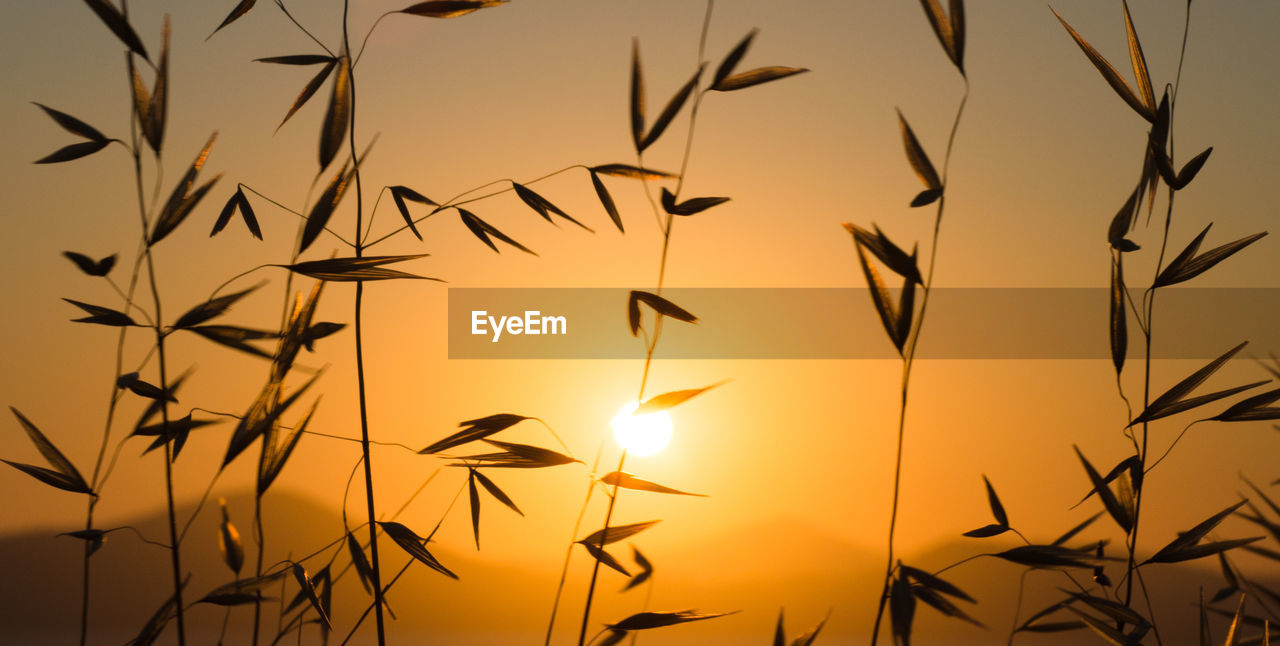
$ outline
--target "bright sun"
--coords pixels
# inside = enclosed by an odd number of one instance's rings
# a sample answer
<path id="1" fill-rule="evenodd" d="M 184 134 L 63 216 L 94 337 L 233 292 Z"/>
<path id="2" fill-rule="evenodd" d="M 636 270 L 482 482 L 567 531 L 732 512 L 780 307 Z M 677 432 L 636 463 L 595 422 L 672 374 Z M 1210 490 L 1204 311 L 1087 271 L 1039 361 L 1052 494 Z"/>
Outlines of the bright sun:
<path id="1" fill-rule="evenodd" d="M 623 405 L 611 423 L 616 439 L 629 455 L 642 456 L 651 456 L 662 450 L 669 442 L 672 436 L 673 426 L 669 415 L 664 411 L 640 415 L 631 414 L 638 408 L 638 403 L 632 402 Z"/>

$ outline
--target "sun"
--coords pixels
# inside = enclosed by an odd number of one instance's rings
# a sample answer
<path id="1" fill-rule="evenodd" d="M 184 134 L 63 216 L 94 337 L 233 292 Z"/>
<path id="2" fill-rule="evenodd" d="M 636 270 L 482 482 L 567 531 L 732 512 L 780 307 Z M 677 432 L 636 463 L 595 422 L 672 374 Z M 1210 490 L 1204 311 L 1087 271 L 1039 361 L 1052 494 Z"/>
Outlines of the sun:
<path id="1" fill-rule="evenodd" d="M 661 451 L 670 442 L 673 431 L 673 424 L 667 412 L 663 411 L 639 415 L 632 415 L 638 407 L 638 402 L 630 402 L 623 405 L 611 423 L 617 442 L 627 451 L 628 455 L 641 456 L 651 456 Z"/>

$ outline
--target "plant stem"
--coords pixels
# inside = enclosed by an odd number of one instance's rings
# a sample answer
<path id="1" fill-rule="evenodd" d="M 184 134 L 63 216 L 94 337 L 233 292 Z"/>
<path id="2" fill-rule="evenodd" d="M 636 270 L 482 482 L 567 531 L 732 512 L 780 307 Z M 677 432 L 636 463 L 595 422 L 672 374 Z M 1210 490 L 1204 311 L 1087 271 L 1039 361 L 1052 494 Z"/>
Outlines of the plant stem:
<path id="1" fill-rule="evenodd" d="M 600 559 L 593 559 L 594 563 L 581 625 L 578 641 L 578 646 L 584 646 L 586 635 L 600 564 Z M 602 550 L 606 543 L 608 530 L 620 488 L 615 482 L 606 513 L 605 521 L 598 547 Z M 621 454 L 617 469 L 618 473 L 623 470 L 627 453 L 625 447 Z"/>
<path id="2" fill-rule="evenodd" d="M 597 471 L 604 445 L 602 441 L 589 475 L 586 495 L 573 529 L 566 552 L 556 592 L 544 642 L 544 646 L 550 646 L 553 631 L 558 611 L 558 607 L 563 591 L 567 577 L 568 570 L 575 543 L 574 539 L 579 533 L 582 521 L 589 505 L 596 483 L 594 475 Z"/>
<path id="3" fill-rule="evenodd" d="M 369 530 L 372 584 L 374 590 L 377 639 L 379 646 L 386 646 L 383 606 L 384 594 L 381 583 L 373 476 L 369 436 L 362 328 L 363 282 L 356 282 L 354 308 L 354 330 L 358 393 L 368 526 Z M 363 256 L 363 245 L 361 240 L 363 207 L 361 176 L 357 155 L 355 127 L 356 123 L 356 91 L 353 67 L 348 62 L 347 69 L 350 106 L 348 122 L 348 141 L 352 158 L 356 197 L 356 218 L 354 238 L 354 254 L 358 258 Z M 343 56 L 350 57 L 349 26 L 349 10 L 350 0 L 343 0 Z"/>

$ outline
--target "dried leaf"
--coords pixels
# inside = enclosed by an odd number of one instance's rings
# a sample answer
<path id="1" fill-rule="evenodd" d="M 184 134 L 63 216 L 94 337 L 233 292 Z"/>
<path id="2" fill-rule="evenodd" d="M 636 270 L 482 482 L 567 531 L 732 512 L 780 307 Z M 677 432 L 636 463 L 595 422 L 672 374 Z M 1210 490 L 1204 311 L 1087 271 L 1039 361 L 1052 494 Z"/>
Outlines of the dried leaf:
<path id="1" fill-rule="evenodd" d="M 311 604 L 312 608 L 316 611 L 324 625 L 330 630 L 332 630 L 332 625 L 325 610 L 318 597 L 311 578 L 301 564 L 294 563 L 291 569 L 295 579 L 308 600 Z"/>
<path id="2" fill-rule="evenodd" d="M 758 31 L 758 29 L 752 29 L 726 56 L 716 70 L 711 84 L 713 89 L 722 81 L 730 76 L 738 64 L 745 55 Z"/>
<path id="3" fill-rule="evenodd" d="M 257 0 L 241 0 L 237 5 L 226 17 L 218 27 L 209 35 L 211 36 L 220 30 L 246 14 L 255 6 Z"/>
<path id="4" fill-rule="evenodd" d="M 966 41 L 966 24 L 963 0 L 950 0 L 949 6 L 950 10 L 950 20 L 952 35 L 952 60 L 964 75 L 964 57 Z"/>
<path id="5" fill-rule="evenodd" d="M 1045 545 L 1024 545 L 991 555 L 1011 562 L 1035 568 L 1047 568 L 1051 569 L 1065 567 L 1092 568 L 1103 562 L 1117 559 L 1088 556 L 1079 551 L 1059 546 Z"/>
<path id="6" fill-rule="evenodd" d="M 710 89 L 723 92 L 738 90 L 780 79 L 809 71 L 807 68 L 800 68 L 780 66 L 769 66 L 738 73 L 723 79 L 713 85 Z"/>
<path id="7" fill-rule="evenodd" d="M 457 425 L 463 429 L 419 451 L 420 454 L 432 454 L 474 441 L 480 440 L 530 418 L 525 416 L 507 413 L 503 413 L 461 422 Z"/>
<path id="8" fill-rule="evenodd" d="M 549 222 L 553 222 L 549 214 L 553 213 L 567 220 L 588 231 L 594 231 L 569 215 L 545 198 L 525 186 L 512 181 L 512 186 L 518 197 L 528 206 Z"/>
<path id="9" fill-rule="evenodd" d="M 423 257 L 429 254 L 413 254 L 396 256 L 372 256 L 335 258 L 297 263 L 290 265 L 274 265 L 320 280 L 338 282 L 351 282 L 405 278 L 435 280 L 439 279 L 415 275 L 379 266 Z"/>
<path id="10" fill-rule="evenodd" d="M 667 410 L 709 390 L 717 387 L 726 382 L 722 381 L 703 388 L 691 389 L 667 392 L 652 397 L 641 404 L 633 411 L 632 415 L 642 415 Z"/>
<path id="11" fill-rule="evenodd" d="M 222 464 L 224 467 L 247 448 L 257 438 L 266 434 L 275 426 L 279 418 L 317 381 L 317 375 L 309 379 L 305 384 L 283 399 L 279 399 L 280 383 L 273 381 L 263 390 L 247 412 L 239 421 L 236 428 L 233 432 Z"/>
<path id="12" fill-rule="evenodd" d="M 638 40 L 633 39 L 632 65 L 632 74 L 630 88 L 630 98 L 629 111 L 631 130 L 634 145 L 638 152 L 643 150 L 645 118 L 645 91 L 642 68 L 639 51 Z"/>
<path id="13" fill-rule="evenodd" d="M 372 568 L 359 542 L 352 533 L 348 532 L 346 536 L 347 547 L 352 560 L 352 563 L 363 586 L 368 593 L 372 593 L 373 577 Z"/>
<path id="14" fill-rule="evenodd" d="M 491 495 L 500 502 L 520 515 L 524 517 L 524 514 L 507 494 L 503 491 L 490 479 L 478 470 L 473 469 L 472 472 L 476 481 Z"/>
<path id="15" fill-rule="evenodd" d="M 1246 501 L 1242 500 L 1205 520 L 1185 532 L 1180 532 L 1178 537 L 1159 551 L 1148 561 L 1155 562 L 1172 562 L 1170 561 L 1156 560 L 1168 556 L 1178 554 L 1192 547 L 1224 520 L 1228 516 L 1244 505 Z"/>
<path id="16" fill-rule="evenodd" d="M 987 492 L 989 505 L 994 517 L 999 524 L 1004 525 L 1009 525 L 1008 519 L 1004 508 L 992 485 L 984 474 L 983 479 Z"/>
<path id="17" fill-rule="evenodd" d="M 342 146 L 350 118 L 351 104 L 349 59 L 344 56 L 339 58 L 330 100 L 322 126 L 319 147 L 319 161 L 321 171 L 328 166 Z"/>
<path id="18" fill-rule="evenodd" d="M 497 253 L 499 248 L 488 238 L 492 236 L 535 257 L 538 254 L 504 234 L 466 209 L 456 208 L 465 226 L 479 239 Z"/>
<path id="19" fill-rule="evenodd" d="M 54 120 L 61 127 L 71 133 L 96 142 L 109 142 L 108 138 L 95 128 L 77 118 L 65 113 L 48 107 L 37 102 L 33 102 Z"/>
<path id="20" fill-rule="evenodd" d="M 1120 630 L 1103 622 L 1103 621 L 1073 606 L 1066 606 L 1066 609 L 1076 614 L 1084 624 L 1105 641 L 1113 646 L 1125 646 L 1131 643 Z"/>
<path id="21" fill-rule="evenodd" d="M 89 7 L 110 30 L 132 51 L 145 59 L 150 60 L 143 44 L 122 13 L 108 0 L 84 0 Z"/>
<path id="22" fill-rule="evenodd" d="M 1122 0 L 1129 53 L 1137 85 L 1142 97 L 1143 103 L 1152 110 L 1156 110 L 1156 103 L 1153 89 L 1144 54 L 1133 24 L 1131 15 L 1126 1 Z"/>
<path id="23" fill-rule="evenodd" d="M 1238 402 L 1219 414 L 1209 419 L 1225 422 L 1266 420 L 1280 419 L 1280 408 L 1266 406 L 1280 399 L 1280 389 L 1275 389 L 1247 398 Z"/>
<path id="24" fill-rule="evenodd" d="M 264 457 L 258 481 L 258 495 L 263 495 L 282 471 L 289 458 L 302 437 L 318 406 L 318 398 L 301 422 L 296 427 L 294 431 L 277 446 L 273 446 Z"/>
<path id="25" fill-rule="evenodd" d="M 955 40 L 951 22 L 944 12 L 938 0 L 921 0 L 921 4 L 932 27 L 944 51 L 953 62 L 957 62 Z"/>
<path id="26" fill-rule="evenodd" d="M 1087 57 L 1115 92 L 1132 108 L 1141 116 L 1148 121 L 1154 121 L 1155 115 L 1153 108 L 1146 105 L 1134 92 L 1113 66 L 1099 53 L 1056 12 L 1051 8 L 1054 14 Z"/>
<path id="27" fill-rule="evenodd" d="M 469 469 L 468 484 L 470 510 L 475 540 L 476 550 L 480 549 L 479 529 L 480 515 L 480 502 L 478 492 L 475 481 L 475 468 Z"/>
<path id="28" fill-rule="evenodd" d="M 193 308 L 184 314 L 171 326 L 176 329 L 187 328 L 203 323 L 224 313 L 237 301 L 257 289 L 260 284 L 241 291 L 211 299 Z"/>
<path id="29" fill-rule="evenodd" d="M 477 466 L 505 468 L 541 468 L 557 466 L 582 461 L 553 451 L 533 446 L 485 439 L 485 442 L 502 449 L 500 453 L 466 456 L 457 458 L 468 462 L 450 464 L 450 466 L 464 466 L 469 468 Z"/>
<path id="30" fill-rule="evenodd" d="M 690 216 L 726 202 L 731 198 L 723 197 L 704 197 L 692 198 L 679 203 L 675 203 L 675 195 L 664 187 L 661 196 L 661 202 L 665 211 L 671 215 Z"/>
<path id="31" fill-rule="evenodd" d="M 660 520 L 649 521 L 618 526 L 613 526 L 606 529 L 598 530 L 577 542 L 582 544 L 602 547 L 628 538 L 657 524 Z"/>
<path id="32" fill-rule="evenodd" d="M 977 603 L 974 599 L 954 585 L 932 574 L 916 568 L 900 564 L 902 573 L 917 583 L 931 590 L 967 601 L 971 603 Z"/>
<path id="33" fill-rule="evenodd" d="M 215 131 L 191 164 L 182 178 L 178 181 L 156 220 L 148 245 L 155 245 L 179 226 L 218 179 L 217 177 L 193 191 L 192 189 L 218 135 Z"/>
<path id="34" fill-rule="evenodd" d="M 614 471 L 600 478 L 604 484 L 635 490 L 667 494 L 683 495 L 703 497 L 707 495 L 688 492 L 666 487 L 650 481 L 635 477 L 627 473 Z"/>
<path id="35" fill-rule="evenodd" d="M 1092 516 L 1075 526 L 1053 541 L 1052 546 L 1060 546 L 1064 544 L 1069 540 L 1078 534 L 1103 515 L 1104 512 L 1097 512 Z"/>
<path id="36" fill-rule="evenodd" d="M 621 591 L 624 592 L 643 584 L 651 578 L 654 570 L 652 563 L 633 545 L 633 558 L 641 570 L 631 578 L 627 584 Z"/>
<path id="37" fill-rule="evenodd" d="M 258 330 L 226 325 L 209 325 L 205 326 L 194 326 L 188 330 L 214 342 L 259 357 L 271 359 L 272 354 L 249 344 L 245 341 L 280 338 L 280 334 L 274 331 Z"/>
<path id="38" fill-rule="evenodd" d="M 98 261 L 93 261 L 90 257 L 74 252 L 64 251 L 63 255 L 73 262 L 81 271 L 90 276 L 94 276 L 98 277 L 105 276 L 109 273 L 116 263 L 116 256 L 113 254 Z"/>
<path id="39" fill-rule="evenodd" d="M 423 539 L 407 527 L 399 523 L 378 521 L 377 524 L 405 551 L 411 556 L 436 571 L 456 580 L 458 576 L 444 566 L 426 550 Z"/>
<path id="40" fill-rule="evenodd" d="M 354 170 L 349 172 L 345 166 L 336 173 L 312 208 L 307 217 L 300 242 L 299 253 L 305 251 L 319 236 L 325 229 L 326 225 L 347 190 L 354 175 Z"/>
<path id="41" fill-rule="evenodd" d="M 1195 177 L 1198 174 L 1212 152 L 1214 148 L 1210 147 L 1194 157 L 1185 164 L 1182 169 L 1178 172 L 1174 188 L 1179 190 L 1186 187 Z"/>
<path id="42" fill-rule="evenodd" d="M 338 61 L 334 60 L 326 64 L 308 83 L 301 91 L 288 111 L 286 115 L 277 128 L 277 130 L 281 127 L 314 95 L 327 79 L 332 72 L 338 65 Z"/>
<path id="43" fill-rule="evenodd" d="M 628 301 L 628 318 L 629 326 L 633 336 L 638 334 L 640 319 L 639 304 L 644 303 L 660 315 L 665 316 L 689 323 L 696 323 L 697 317 L 666 299 L 653 293 L 633 289 L 629 294 Z"/>
<path id="44" fill-rule="evenodd" d="M 100 549 L 105 541 L 105 531 L 94 529 L 88 529 L 71 532 L 59 533 L 58 536 L 68 536 L 80 539 L 86 542 L 87 553 L 90 557 Z"/>
<path id="45" fill-rule="evenodd" d="M 109 142 L 105 141 L 87 141 L 66 146 L 46 156 L 35 161 L 36 164 L 58 163 L 70 161 L 88 156 L 101 150 L 107 146 Z"/>
<path id="46" fill-rule="evenodd" d="M 167 117 L 168 93 L 170 28 L 169 18 L 166 13 L 162 30 L 162 48 L 160 62 L 157 68 L 155 88 L 151 96 L 147 117 L 148 125 L 144 130 L 147 140 L 153 151 L 158 152 L 162 149 Z"/>
<path id="47" fill-rule="evenodd" d="M 620 232 L 625 233 L 625 229 L 618 209 L 612 197 L 600 179 L 598 173 L 594 170 L 590 170 L 590 177 L 598 198 L 605 209 L 608 215 Z"/>
<path id="48" fill-rule="evenodd" d="M 938 200 L 943 195 L 943 191 L 939 189 L 926 189 L 918 194 L 910 203 L 912 208 L 926 206 Z"/>
<path id="49" fill-rule="evenodd" d="M 988 524 L 988 525 L 962 533 L 964 537 L 983 538 L 993 537 L 1002 534 L 1011 530 L 1007 525 L 995 524 Z"/>
<path id="50" fill-rule="evenodd" d="M 889 596 L 891 626 L 895 641 L 903 646 L 910 646 L 910 639 L 916 604 L 916 600 L 905 577 L 899 576 L 894 578 L 890 587 Z"/>
<path id="51" fill-rule="evenodd" d="M 222 518 L 219 528 L 219 551 L 228 567 L 238 576 L 243 566 L 244 560 L 244 552 L 239 532 L 230 519 L 225 499 L 220 497 L 219 502 Z"/>
<path id="52" fill-rule="evenodd" d="M 1110 345 L 1113 364 L 1117 374 L 1121 374 L 1127 353 L 1128 340 L 1127 321 L 1127 311 L 1125 305 L 1125 297 L 1127 289 L 1124 282 L 1122 256 L 1118 253 L 1111 264 L 1111 279 L 1109 333 Z"/>
<path id="53" fill-rule="evenodd" d="M 605 175 L 635 179 L 644 180 L 673 179 L 678 177 L 671 173 L 624 164 L 617 163 L 600 165 L 589 168 L 591 172 Z"/>
<path id="54" fill-rule="evenodd" d="M 336 63 L 338 59 L 329 55 L 304 55 L 288 55 L 255 59 L 255 62 L 261 62 L 288 65 L 299 66 Z"/>
<path id="55" fill-rule="evenodd" d="M 1130 426 L 1164 417 L 1235 393 L 1245 388 L 1232 389 L 1188 400 L 1183 399 L 1248 344 L 1246 340 L 1204 366 L 1169 389 L 1157 398 L 1136 418 L 1131 422 Z M 1265 381 L 1247 387 L 1259 385 Z"/>
<path id="56" fill-rule="evenodd" d="M 923 284 L 924 280 L 914 253 L 909 255 L 894 243 L 876 225 L 873 233 L 855 225 L 850 224 L 845 227 L 852 233 L 856 242 L 861 246 L 869 250 L 882 262 L 900 276 L 915 284 Z"/>
<path id="57" fill-rule="evenodd" d="M 11 410 L 34 445 L 49 464 L 53 467 L 54 471 L 7 461 L 5 462 L 53 486 L 78 493 L 92 493 L 91 488 L 75 467 L 33 423 L 15 408 L 11 406 Z M 49 474 L 57 476 L 52 478 Z"/>
<path id="58" fill-rule="evenodd" d="M 700 65 L 698 69 L 694 74 L 676 93 L 670 100 L 656 119 L 648 132 L 637 146 L 637 152 L 642 152 L 657 140 L 675 117 L 696 88 L 705 65 Z"/>
<path id="59" fill-rule="evenodd" d="M 412 5 L 402 10 L 401 13 L 426 17 L 439 18 L 451 18 L 461 16 L 485 8 L 505 4 L 510 0 L 429 0 Z"/>
<path id="60" fill-rule="evenodd" d="M 615 624 L 606 624 L 611 630 L 639 630 L 656 628 L 709 619 L 725 616 L 733 613 L 706 613 L 693 610 L 685 610 L 676 612 L 643 612 L 632 615 Z"/>
<path id="61" fill-rule="evenodd" d="M 1131 531 L 1133 519 L 1129 515 L 1126 507 L 1121 504 L 1106 482 L 1078 448 L 1072 445 L 1083 465 L 1095 491 L 1100 497 L 1106 510 L 1121 528 L 1127 533 Z"/>
<path id="62" fill-rule="evenodd" d="M 409 211 L 406 202 L 408 200 L 433 206 L 439 206 L 436 202 L 405 186 L 391 186 L 389 189 L 397 207 L 407 225 L 418 240 L 423 240 Z"/>
<path id="63" fill-rule="evenodd" d="M 937 173 L 918 140 L 902 113 L 898 110 L 899 123 L 908 160 L 916 174 L 928 189 L 942 191 L 943 186 Z"/>
<path id="64" fill-rule="evenodd" d="M 886 332 L 900 354 L 904 351 L 905 339 L 899 337 L 898 331 L 900 327 L 898 323 L 899 316 L 893 304 L 886 287 L 878 271 L 868 260 L 861 244 L 855 239 L 855 246 L 861 268 L 868 285 L 868 289 L 874 305 Z M 847 225 L 852 232 L 854 225 Z"/>
<path id="65" fill-rule="evenodd" d="M 76 306 L 90 314 L 90 316 L 71 320 L 75 322 L 93 323 L 110 326 L 134 326 L 138 325 L 126 314 L 113 309 L 89 304 L 63 297 L 63 300 Z"/>
<path id="66" fill-rule="evenodd" d="M 586 543 L 582 543 L 589 553 L 594 558 L 602 564 L 626 576 L 631 576 L 629 571 L 614 557 L 606 551 L 594 544 Z"/>

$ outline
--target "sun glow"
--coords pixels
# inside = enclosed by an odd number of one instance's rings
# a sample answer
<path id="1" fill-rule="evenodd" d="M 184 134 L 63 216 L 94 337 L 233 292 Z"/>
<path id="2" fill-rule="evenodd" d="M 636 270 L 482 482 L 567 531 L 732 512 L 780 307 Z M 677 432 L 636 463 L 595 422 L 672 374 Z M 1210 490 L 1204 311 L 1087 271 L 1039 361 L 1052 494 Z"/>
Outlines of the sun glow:
<path id="1" fill-rule="evenodd" d="M 623 405 L 611 423 L 616 440 L 632 456 L 651 456 L 665 448 L 672 438 L 673 424 L 667 412 L 662 411 L 640 415 L 632 415 L 638 407 L 638 402 L 631 402 Z"/>

